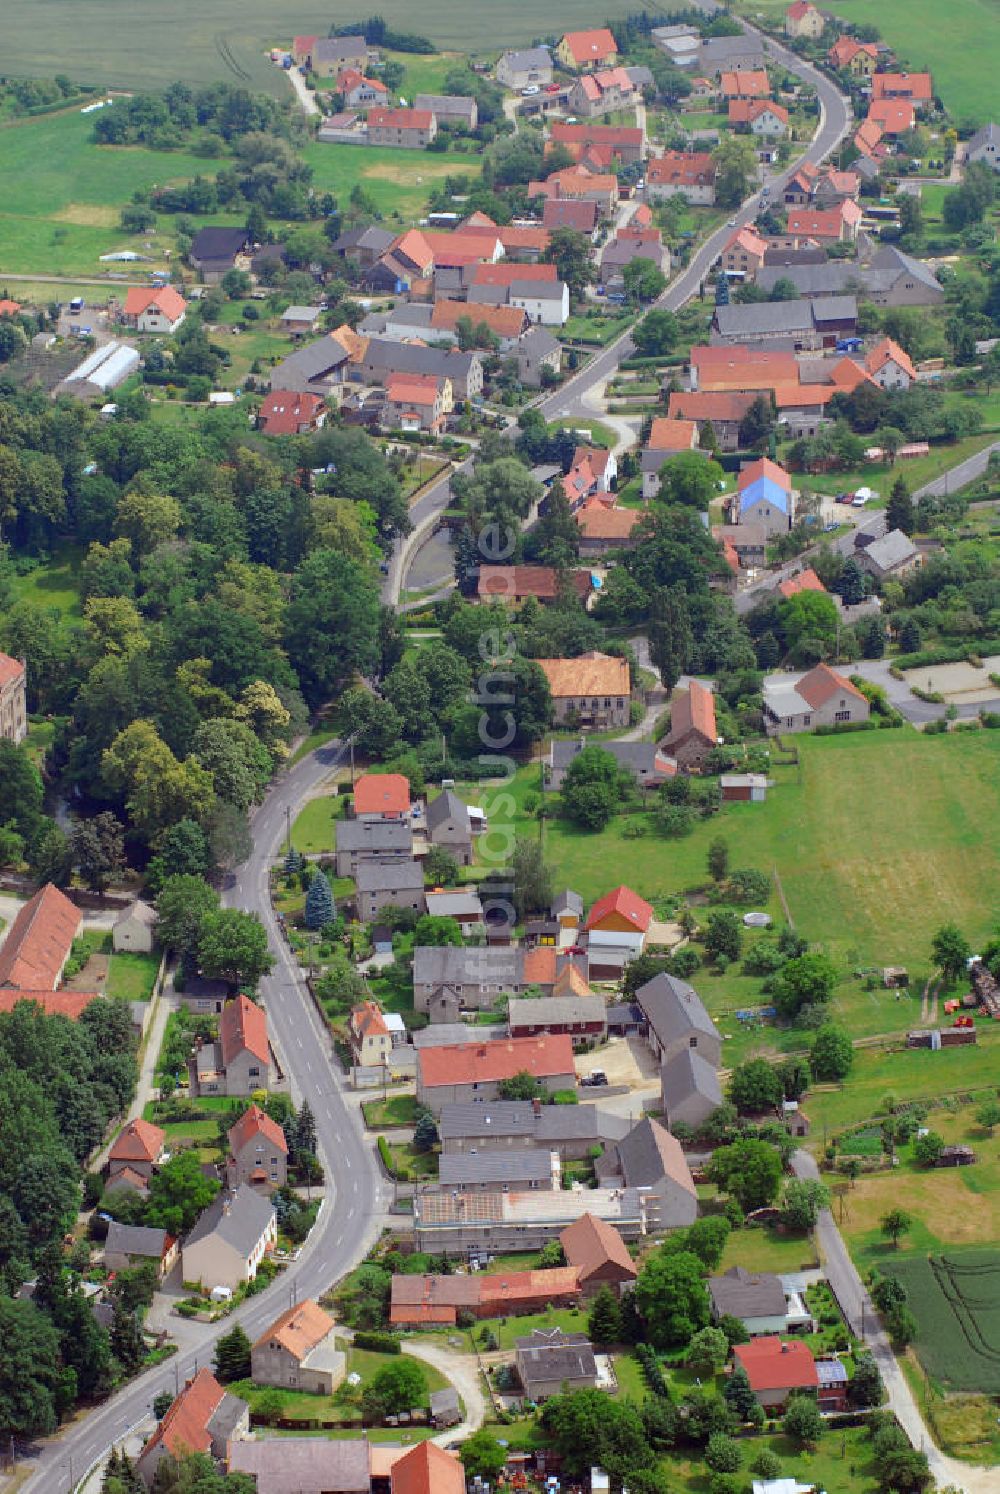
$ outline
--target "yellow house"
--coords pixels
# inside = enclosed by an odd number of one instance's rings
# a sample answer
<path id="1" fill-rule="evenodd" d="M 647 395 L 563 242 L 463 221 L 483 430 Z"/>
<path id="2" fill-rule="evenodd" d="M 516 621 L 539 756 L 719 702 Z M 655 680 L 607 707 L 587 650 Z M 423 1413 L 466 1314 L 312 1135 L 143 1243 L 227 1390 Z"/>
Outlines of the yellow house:
<path id="1" fill-rule="evenodd" d="M 595 30 L 565 33 L 556 49 L 556 57 L 560 64 L 569 71 L 584 73 L 615 66 L 618 59 L 617 45 L 611 31 L 605 28 Z"/>
<path id="2" fill-rule="evenodd" d="M 815 40 L 821 36 L 824 28 L 823 18 L 818 9 L 806 0 L 795 0 L 785 11 L 785 32 L 791 37 Z"/>

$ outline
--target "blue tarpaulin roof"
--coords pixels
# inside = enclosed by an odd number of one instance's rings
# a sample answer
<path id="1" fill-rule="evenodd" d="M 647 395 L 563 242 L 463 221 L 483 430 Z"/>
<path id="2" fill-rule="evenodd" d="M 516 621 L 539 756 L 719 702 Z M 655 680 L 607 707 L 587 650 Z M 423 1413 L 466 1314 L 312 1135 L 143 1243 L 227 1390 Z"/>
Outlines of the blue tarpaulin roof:
<path id="1" fill-rule="evenodd" d="M 745 513 L 752 506 L 763 501 L 768 502 L 780 511 L 787 514 L 789 500 L 787 492 L 773 480 L 765 476 L 761 476 L 742 490 L 740 497 L 741 511 Z"/>

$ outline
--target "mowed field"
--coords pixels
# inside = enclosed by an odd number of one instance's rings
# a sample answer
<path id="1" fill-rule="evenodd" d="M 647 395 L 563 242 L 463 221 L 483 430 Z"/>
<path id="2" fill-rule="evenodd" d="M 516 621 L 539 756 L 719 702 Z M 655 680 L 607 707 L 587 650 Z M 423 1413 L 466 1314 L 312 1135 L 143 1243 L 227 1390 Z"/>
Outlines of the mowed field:
<path id="1" fill-rule="evenodd" d="M 222 79 L 282 97 L 290 85 L 265 55 L 272 46 L 289 44 L 294 34 L 327 34 L 332 25 L 345 24 L 369 12 L 363 7 L 322 5 L 310 0 L 291 8 L 274 0 L 175 0 L 169 5 L 132 6 L 124 0 L 5 0 L 3 69 L 6 74 L 48 77 L 60 71 L 81 82 L 153 90 L 179 78 L 194 86 Z M 487 54 L 512 44 L 525 44 L 547 31 L 601 25 L 609 15 L 625 14 L 633 7 L 623 0 L 561 0 L 558 19 L 542 16 L 531 0 L 475 0 L 463 6 L 436 0 L 416 11 L 406 0 L 383 0 L 376 9 L 393 26 L 425 34 L 442 47 Z"/>
<path id="2" fill-rule="evenodd" d="M 1000 62 L 1000 9 L 994 0 L 950 0 L 944 5 L 932 0 L 841 0 L 836 14 L 848 22 L 873 24 L 911 70 L 932 70 L 937 93 L 957 119 L 986 123 L 996 112 L 996 75 Z M 738 7 L 746 13 L 785 11 L 785 0 L 748 0 Z"/>
<path id="3" fill-rule="evenodd" d="M 951 1390 L 1000 1394 L 1000 1251 L 993 1249 L 951 1251 L 941 1256 L 908 1255 L 886 1264 L 887 1273 L 898 1277 L 908 1289 L 908 1304 L 918 1320 L 916 1349 L 929 1376 Z"/>
<path id="4" fill-rule="evenodd" d="M 305 146 L 303 154 L 313 171 L 313 184 L 319 192 L 329 191 L 346 207 L 354 185 L 360 183 L 371 196 L 379 211 L 388 218 L 407 223 L 423 211 L 429 195 L 447 176 L 463 174 L 476 178 L 481 172 L 482 156 L 452 152 L 442 155 L 400 149 L 333 144 L 315 141 Z"/>
<path id="5" fill-rule="evenodd" d="M 151 255 L 153 262 L 160 262 L 157 252 L 144 249 L 145 237 L 123 233 L 118 227 L 120 213 L 137 188 L 186 180 L 199 173 L 213 175 L 220 165 L 184 152 L 157 152 L 138 147 L 100 147 L 92 141 L 93 117 L 74 111 L 39 117 L 0 128 L 0 179 L 4 184 L 0 199 L 0 272 L 99 276 L 108 269 L 99 262 L 102 254 L 131 248 Z M 142 267 L 118 265 L 124 280 L 142 278 Z M 170 220 L 165 217 L 162 226 L 170 230 Z"/>

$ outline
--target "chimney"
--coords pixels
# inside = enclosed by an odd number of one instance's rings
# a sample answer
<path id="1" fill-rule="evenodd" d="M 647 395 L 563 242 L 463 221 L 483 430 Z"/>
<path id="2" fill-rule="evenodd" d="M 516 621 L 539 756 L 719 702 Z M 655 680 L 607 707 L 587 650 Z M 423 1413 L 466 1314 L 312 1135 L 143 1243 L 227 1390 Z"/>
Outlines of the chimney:
<path id="1" fill-rule="evenodd" d="M 541 1099 L 535 1096 L 532 1100 L 533 1115 L 537 1117 L 541 1115 Z"/>

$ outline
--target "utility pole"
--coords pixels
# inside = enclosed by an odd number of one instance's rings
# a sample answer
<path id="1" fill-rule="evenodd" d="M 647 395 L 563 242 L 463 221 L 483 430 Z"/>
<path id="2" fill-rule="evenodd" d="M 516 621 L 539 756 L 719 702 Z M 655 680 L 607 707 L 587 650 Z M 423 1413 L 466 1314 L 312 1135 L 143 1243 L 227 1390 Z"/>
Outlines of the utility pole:
<path id="1" fill-rule="evenodd" d="M 291 814 L 290 805 L 286 805 L 285 813 L 286 819 L 286 854 L 290 854 L 292 849 L 291 830 Z"/>

